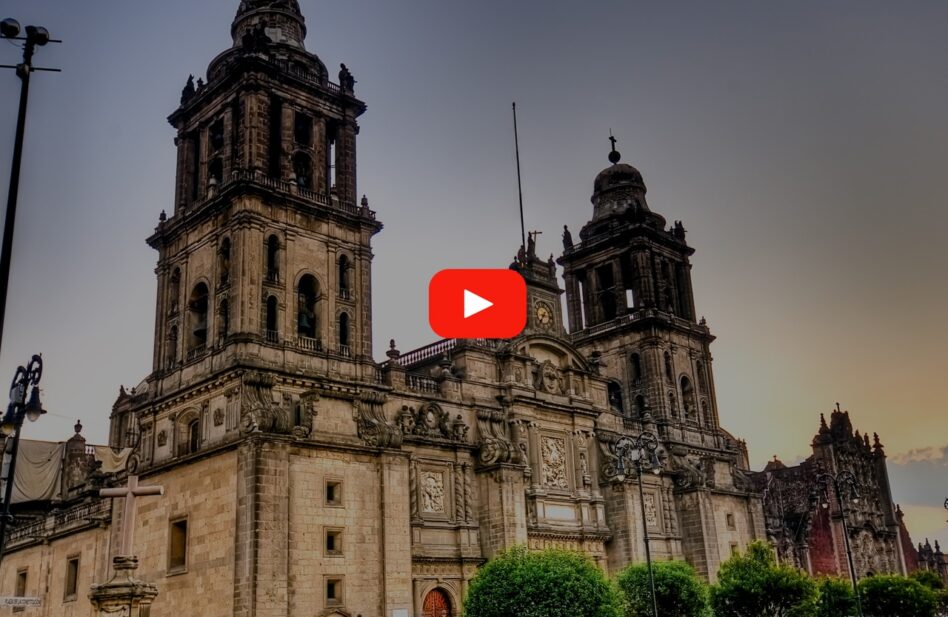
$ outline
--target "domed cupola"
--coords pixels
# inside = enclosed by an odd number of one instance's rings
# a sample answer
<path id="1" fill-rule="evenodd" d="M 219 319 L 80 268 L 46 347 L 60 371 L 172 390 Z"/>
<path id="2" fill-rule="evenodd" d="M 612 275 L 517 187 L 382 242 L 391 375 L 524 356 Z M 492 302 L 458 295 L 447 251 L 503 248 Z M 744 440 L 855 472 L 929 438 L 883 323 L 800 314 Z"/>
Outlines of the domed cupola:
<path id="1" fill-rule="evenodd" d="M 628 164 L 620 163 L 621 155 L 615 148 L 616 140 L 613 136 L 609 138 L 612 143 L 612 149 L 609 155 L 609 159 L 612 165 L 601 171 L 597 176 L 594 182 L 594 190 L 591 200 L 594 206 L 593 220 L 601 219 L 608 216 L 629 214 L 636 215 L 650 212 L 645 199 L 646 189 L 642 175 L 636 168 Z"/>
<path id="2" fill-rule="evenodd" d="M 302 14 L 297 0 L 242 0 L 231 29 L 235 47 L 243 45 L 246 36 L 255 36 L 262 31 L 273 43 L 289 45 L 303 50 L 306 33 L 305 19 Z"/>

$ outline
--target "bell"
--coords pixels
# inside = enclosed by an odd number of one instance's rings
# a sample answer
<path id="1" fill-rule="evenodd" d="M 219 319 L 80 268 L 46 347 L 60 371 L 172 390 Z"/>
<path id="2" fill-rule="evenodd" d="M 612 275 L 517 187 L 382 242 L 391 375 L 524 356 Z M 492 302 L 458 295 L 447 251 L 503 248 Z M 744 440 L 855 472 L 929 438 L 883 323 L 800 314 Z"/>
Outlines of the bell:
<path id="1" fill-rule="evenodd" d="M 205 318 L 196 323 L 193 332 L 194 336 L 201 338 L 206 337 L 207 326 L 207 322 Z"/>

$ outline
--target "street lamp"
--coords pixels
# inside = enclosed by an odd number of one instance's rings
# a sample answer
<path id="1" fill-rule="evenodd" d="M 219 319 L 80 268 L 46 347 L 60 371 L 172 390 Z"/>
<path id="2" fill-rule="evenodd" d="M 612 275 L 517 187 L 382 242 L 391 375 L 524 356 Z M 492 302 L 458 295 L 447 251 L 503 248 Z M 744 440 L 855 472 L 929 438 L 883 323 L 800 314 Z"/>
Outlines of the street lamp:
<path id="1" fill-rule="evenodd" d="M 13 491 L 18 450 L 24 419 L 35 421 L 46 412 L 40 401 L 40 394 L 38 385 L 42 375 L 43 362 L 40 355 L 34 355 L 26 367 L 18 366 L 10 388 L 10 401 L 6 413 L 0 422 L 0 432 L 4 438 L 13 440 L 10 452 L 10 459 L 3 498 L 3 511 L 0 515 L 0 561 L 3 555 L 6 530 L 13 517 L 10 511 Z M 27 399 L 27 390 L 31 391 Z"/>
<path id="2" fill-rule="evenodd" d="M 845 549 L 847 553 L 848 563 L 857 609 L 859 617 L 863 617 L 860 598 L 850 542 L 843 494 L 847 494 L 853 504 L 859 504 L 860 496 L 855 475 L 850 470 L 844 470 L 834 474 L 830 472 L 818 471 L 815 480 L 819 486 L 820 494 L 815 496 L 819 498 L 821 508 L 829 509 L 829 488 L 832 487 L 836 500 L 839 505 L 842 524 Z"/>
<path id="3" fill-rule="evenodd" d="M 645 507 L 642 476 L 644 471 L 650 471 L 656 475 L 661 474 L 662 463 L 657 453 L 659 443 L 656 434 L 646 431 L 634 438 L 625 435 L 619 439 L 613 447 L 613 452 L 616 458 L 615 469 L 607 469 L 606 476 L 618 483 L 625 482 L 627 466 L 634 466 L 637 475 L 639 499 L 642 518 L 643 536 L 649 579 L 652 610 L 652 617 L 658 617 L 657 599 L 655 589 L 655 582 L 650 550 L 647 516 Z"/>
<path id="4" fill-rule="evenodd" d="M 24 41 L 22 63 L 15 65 L 0 65 L 0 68 L 14 68 L 21 82 L 21 87 L 7 204 L 2 243 L 0 250 L 0 344 L 2 338 L 12 253 L 12 248 L 24 137 L 27 106 L 31 73 L 37 71 L 49 71 L 58 72 L 58 69 L 34 67 L 32 61 L 36 47 L 41 47 L 51 42 L 61 42 L 50 38 L 49 32 L 45 28 L 37 26 L 26 26 L 25 30 L 26 36 L 20 36 L 21 26 L 16 20 L 9 18 L 0 21 L 0 39 Z"/>

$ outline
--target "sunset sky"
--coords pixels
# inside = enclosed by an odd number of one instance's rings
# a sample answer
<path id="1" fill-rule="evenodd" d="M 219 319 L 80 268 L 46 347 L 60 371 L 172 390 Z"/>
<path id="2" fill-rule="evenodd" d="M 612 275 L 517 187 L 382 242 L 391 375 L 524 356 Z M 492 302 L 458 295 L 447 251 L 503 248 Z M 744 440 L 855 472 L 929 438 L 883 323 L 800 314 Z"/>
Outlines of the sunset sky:
<path id="1" fill-rule="evenodd" d="M 879 433 L 888 454 L 895 498 L 903 504 L 915 540 L 938 537 L 948 547 L 943 501 L 948 495 L 948 360 L 948 181 L 948 5 L 942 2 L 636 3 L 625 1 L 568 2 L 301 0 L 309 29 L 307 48 L 321 57 L 333 76 L 344 61 L 357 79 L 356 92 L 370 107 L 359 123 L 359 187 L 386 226 L 374 244 L 374 328 L 377 359 L 393 337 L 403 352 L 436 339 L 426 320 L 426 285 L 432 274 L 446 267 L 505 267 L 520 243 L 510 103 L 518 102 L 527 226 L 542 231 L 538 250 L 559 255 L 562 224 L 576 232 L 590 218 L 592 179 L 607 163 L 610 129 L 625 160 L 643 171 L 651 209 L 685 224 L 693 247 L 696 306 L 719 339 L 712 346 L 722 424 L 747 440 L 755 469 L 775 455 L 790 464 L 806 456 L 821 414 L 840 402 L 860 430 Z M 210 60 L 227 47 L 237 0 L 120 1 L 6 0 L 0 15 L 45 26 L 65 43 L 40 49 L 35 64 L 65 71 L 34 75 L 10 296 L 0 372 L 5 379 L 34 352 L 45 354 L 44 401 L 51 414 L 26 429 L 28 438 L 64 440 L 79 417 L 91 442 L 105 442 L 110 408 L 120 385 L 135 386 L 151 371 L 157 254 L 144 244 L 162 209 L 173 211 L 174 132 L 165 119 L 175 108 L 189 72 L 202 77 Z M 12 70 L 0 72 L 0 193 L 5 196 L 19 87 Z M 19 49 L 0 41 L 0 65 L 19 62 Z"/>

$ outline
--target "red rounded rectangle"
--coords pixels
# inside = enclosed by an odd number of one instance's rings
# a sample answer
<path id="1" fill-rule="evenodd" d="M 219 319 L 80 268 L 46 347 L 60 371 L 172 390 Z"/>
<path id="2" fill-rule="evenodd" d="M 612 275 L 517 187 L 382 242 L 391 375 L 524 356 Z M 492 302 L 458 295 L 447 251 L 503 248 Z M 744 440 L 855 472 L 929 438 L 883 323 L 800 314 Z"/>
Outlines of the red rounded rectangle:
<path id="1" fill-rule="evenodd" d="M 448 269 L 436 273 L 429 283 L 429 324 L 436 334 L 444 338 L 510 338 L 518 336 L 526 325 L 527 296 L 526 283 L 518 272 L 507 269 Z"/>

